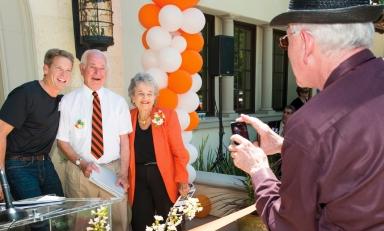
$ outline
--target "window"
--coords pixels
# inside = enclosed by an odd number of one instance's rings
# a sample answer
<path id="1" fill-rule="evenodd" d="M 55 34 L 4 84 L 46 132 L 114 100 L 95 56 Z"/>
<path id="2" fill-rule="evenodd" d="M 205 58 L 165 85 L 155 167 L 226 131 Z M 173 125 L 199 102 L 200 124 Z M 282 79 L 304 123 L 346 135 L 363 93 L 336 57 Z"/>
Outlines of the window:
<path id="1" fill-rule="evenodd" d="M 235 22 L 234 27 L 234 110 L 239 113 L 250 113 L 254 112 L 255 92 L 255 48 L 256 34 L 254 25 L 237 22 Z"/>
<path id="2" fill-rule="evenodd" d="M 277 111 L 282 111 L 287 103 L 287 94 L 288 58 L 287 52 L 279 47 L 279 38 L 287 33 L 285 31 L 275 30 L 273 32 L 273 62 L 272 66 L 273 70 L 272 77 L 272 108 Z"/>
<path id="3" fill-rule="evenodd" d="M 201 52 L 203 59 L 203 65 L 202 69 L 200 73 L 202 80 L 202 87 L 197 93 L 199 97 L 200 101 L 200 105 L 197 110 L 200 112 L 205 112 L 209 115 L 214 115 L 215 110 L 214 105 L 214 77 L 209 75 L 209 71 L 208 69 L 209 65 L 208 61 L 209 47 L 209 42 L 214 35 L 214 16 L 210 15 L 205 15 L 206 21 L 205 27 L 201 32 L 204 38 L 204 46 Z"/>

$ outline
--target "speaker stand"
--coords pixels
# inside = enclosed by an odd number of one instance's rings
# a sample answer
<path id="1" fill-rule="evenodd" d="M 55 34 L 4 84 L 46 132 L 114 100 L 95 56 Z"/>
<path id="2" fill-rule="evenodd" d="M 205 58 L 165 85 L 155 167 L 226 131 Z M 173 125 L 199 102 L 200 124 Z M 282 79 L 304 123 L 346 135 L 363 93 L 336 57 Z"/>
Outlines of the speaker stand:
<path id="1" fill-rule="evenodd" d="M 218 116 L 219 122 L 219 144 L 217 152 L 217 156 L 215 161 L 212 166 L 210 170 L 211 170 L 215 169 L 220 162 L 224 160 L 223 149 L 223 142 L 224 130 L 222 118 L 222 80 L 223 76 L 221 75 L 218 76 L 219 80 L 219 84 L 218 88 L 219 94 Z"/>

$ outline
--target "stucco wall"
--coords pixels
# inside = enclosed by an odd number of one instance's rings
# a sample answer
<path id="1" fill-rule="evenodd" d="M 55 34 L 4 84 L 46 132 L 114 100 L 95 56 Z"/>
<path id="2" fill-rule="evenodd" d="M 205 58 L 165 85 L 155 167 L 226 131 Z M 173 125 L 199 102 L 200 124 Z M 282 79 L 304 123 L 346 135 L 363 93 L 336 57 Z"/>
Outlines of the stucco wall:
<path id="1" fill-rule="evenodd" d="M 35 43 L 36 54 L 37 58 L 33 61 L 38 68 L 39 77 L 36 79 L 42 78 L 42 64 L 45 52 L 49 49 L 55 47 L 67 50 L 75 54 L 75 48 L 72 13 L 72 7 L 71 0 L 59 1 L 29 0 L 28 3 L 30 5 L 33 35 Z M 120 94 L 123 94 L 125 90 L 123 83 L 123 44 L 122 35 L 121 2 L 114 0 L 112 4 L 113 9 L 114 35 L 114 45 L 108 48 L 106 53 L 109 60 L 110 71 L 106 84 L 106 86 Z M 79 60 L 76 60 L 73 71 L 73 76 L 71 86 L 65 91 L 69 91 L 81 85 L 82 83 L 82 78 L 79 71 Z"/>
<path id="2" fill-rule="evenodd" d="M 25 1 L 19 0 L 15 0 L 13 1 L 0 1 L 0 75 L 1 79 L 0 98 L 0 106 L 8 93 L 8 92 L 17 86 L 27 81 L 34 79 L 37 74 L 37 67 L 34 61 L 36 58 L 36 52 L 34 48 L 34 39 L 29 6 Z"/>
<path id="3" fill-rule="evenodd" d="M 381 34 L 375 33 L 373 45 L 372 49 L 375 55 L 378 56 L 384 57 L 384 34 Z"/>

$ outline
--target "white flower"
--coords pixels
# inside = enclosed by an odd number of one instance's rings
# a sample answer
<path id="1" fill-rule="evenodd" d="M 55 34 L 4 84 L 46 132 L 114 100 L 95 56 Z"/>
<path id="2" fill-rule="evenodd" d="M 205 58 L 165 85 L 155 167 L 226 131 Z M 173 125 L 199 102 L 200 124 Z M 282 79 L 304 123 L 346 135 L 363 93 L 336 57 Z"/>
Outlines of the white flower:
<path id="1" fill-rule="evenodd" d="M 161 220 L 162 222 L 164 220 L 162 216 L 155 215 L 154 218 L 155 218 L 155 222 L 153 223 L 151 227 L 146 226 L 146 231 L 175 231 L 177 230 L 177 226 L 181 224 L 184 214 L 190 220 L 194 218 L 196 213 L 203 210 L 202 209 L 201 204 L 200 204 L 198 199 L 196 198 L 187 197 L 184 204 L 178 207 L 172 207 L 165 222 L 165 224 L 161 224 Z"/>
<path id="2" fill-rule="evenodd" d="M 90 221 L 88 223 L 92 226 L 85 229 L 88 231 L 110 231 L 111 229 L 109 224 L 108 223 L 108 208 L 104 206 L 102 206 L 95 211 L 94 209 L 93 211 L 92 209 L 91 214 L 96 217 L 90 219 Z"/>
<path id="3" fill-rule="evenodd" d="M 164 220 L 162 216 L 155 215 L 154 217 L 156 221 L 163 221 Z"/>

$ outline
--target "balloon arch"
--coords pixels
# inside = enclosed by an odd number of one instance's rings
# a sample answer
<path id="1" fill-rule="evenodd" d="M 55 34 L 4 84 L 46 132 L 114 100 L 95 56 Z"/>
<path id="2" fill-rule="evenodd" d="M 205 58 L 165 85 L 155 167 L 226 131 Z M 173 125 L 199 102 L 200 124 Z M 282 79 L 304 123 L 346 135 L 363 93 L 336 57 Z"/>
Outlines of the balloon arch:
<path id="1" fill-rule="evenodd" d="M 203 65 L 203 60 L 199 52 L 203 49 L 204 40 L 200 31 L 204 28 L 205 22 L 204 14 L 200 10 L 195 7 L 199 0 L 153 0 L 153 2 L 146 4 L 140 8 L 138 16 L 142 26 L 146 29 L 142 36 L 142 43 L 145 49 L 140 60 L 145 71 L 153 76 L 160 89 L 157 101 L 158 106 L 176 110 L 182 131 L 182 135 L 184 144 L 189 153 L 189 163 L 187 167 L 190 182 L 194 181 L 196 177 L 196 171 L 191 165 L 198 158 L 198 151 L 190 142 L 192 138 L 192 130 L 198 127 L 199 121 L 198 115 L 195 111 L 199 104 L 199 98 L 196 92 L 201 88 L 202 82 L 201 76 L 198 73 L 201 69 Z"/>

